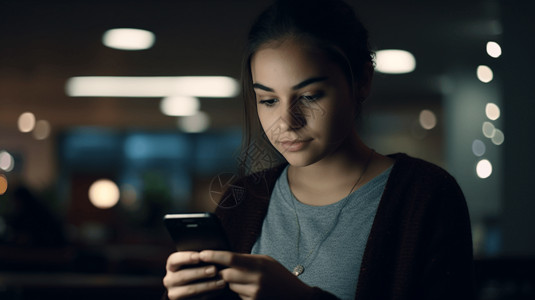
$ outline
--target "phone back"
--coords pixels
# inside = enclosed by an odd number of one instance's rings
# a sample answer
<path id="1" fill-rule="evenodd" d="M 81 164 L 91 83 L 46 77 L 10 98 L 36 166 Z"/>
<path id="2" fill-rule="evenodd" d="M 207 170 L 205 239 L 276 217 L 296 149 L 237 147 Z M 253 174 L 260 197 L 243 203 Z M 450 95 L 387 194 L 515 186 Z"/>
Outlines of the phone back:
<path id="1" fill-rule="evenodd" d="M 224 231 L 218 218 L 214 215 L 210 213 L 192 213 L 190 214 L 170 214 L 165 216 L 164 223 L 175 244 L 178 251 L 191 251 L 214 250 L 231 250 Z"/>

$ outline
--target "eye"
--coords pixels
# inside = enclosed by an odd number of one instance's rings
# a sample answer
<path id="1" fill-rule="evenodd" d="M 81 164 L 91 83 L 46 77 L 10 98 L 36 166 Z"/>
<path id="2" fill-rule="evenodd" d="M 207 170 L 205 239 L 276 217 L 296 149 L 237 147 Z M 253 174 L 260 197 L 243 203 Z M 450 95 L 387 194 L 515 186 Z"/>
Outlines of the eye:
<path id="1" fill-rule="evenodd" d="M 278 103 L 278 99 L 268 99 L 264 100 L 260 100 L 259 103 L 259 104 L 264 105 L 269 107 L 274 105 L 277 101 Z"/>
<path id="2" fill-rule="evenodd" d="M 313 102 L 319 100 L 323 95 L 323 93 L 321 92 L 319 93 L 318 93 L 310 95 L 302 95 L 301 98 L 302 99 L 305 101 L 309 102 Z"/>

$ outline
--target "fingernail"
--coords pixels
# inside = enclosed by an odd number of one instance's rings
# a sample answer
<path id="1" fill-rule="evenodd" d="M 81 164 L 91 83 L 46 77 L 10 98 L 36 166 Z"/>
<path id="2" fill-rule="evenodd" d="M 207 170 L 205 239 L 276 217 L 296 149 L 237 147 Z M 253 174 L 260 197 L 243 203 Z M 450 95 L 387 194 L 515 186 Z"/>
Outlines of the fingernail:
<path id="1" fill-rule="evenodd" d="M 206 259 L 207 258 L 207 254 L 203 251 L 202 253 L 201 251 L 199 255 L 200 259 Z"/>
<path id="2" fill-rule="evenodd" d="M 224 286 L 226 284 L 224 280 L 218 280 L 216 283 L 217 286 Z"/>
<path id="3" fill-rule="evenodd" d="M 195 253 L 191 254 L 191 260 L 195 261 L 199 260 L 199 256 L 200 257 L 198 253 Z"/>
<path id="4" fill-rule="evenodd" d="M 213 266 L 209 267 L 208 266 L 205 270 L 206 274 L 214 274 L 216 270 L 217 269 Z"/>

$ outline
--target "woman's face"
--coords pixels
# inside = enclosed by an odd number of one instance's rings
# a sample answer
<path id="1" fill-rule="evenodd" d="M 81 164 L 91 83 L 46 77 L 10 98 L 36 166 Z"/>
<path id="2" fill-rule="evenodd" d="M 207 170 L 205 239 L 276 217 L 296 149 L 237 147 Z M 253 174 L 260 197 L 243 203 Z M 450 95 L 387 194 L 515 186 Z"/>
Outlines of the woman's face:
<path id="1" fill-rule="evenodd" d="M 336 151 L 347 136 L 354 131 L 355 106 L 353 93 L 340 67 L 330 60 L 327 56 L 317 49 L 306 44 L 299 40 L 289 39 L 281 43 L 273 44 L 263 47 L 254 54 L 251 60 L 251 69 L 253 85 L 256 96 L 257 113 L 264 131 L 272 145 L 280 152 L 292 166 L 305 166 L 313 164 L 323 159 Z"/>

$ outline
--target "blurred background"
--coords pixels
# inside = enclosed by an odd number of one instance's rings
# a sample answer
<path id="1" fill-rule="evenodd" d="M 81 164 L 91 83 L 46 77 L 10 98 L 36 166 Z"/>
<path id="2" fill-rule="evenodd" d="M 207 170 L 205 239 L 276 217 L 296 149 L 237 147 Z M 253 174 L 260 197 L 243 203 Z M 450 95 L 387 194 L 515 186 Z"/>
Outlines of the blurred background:
<path id="1" fill-rule="evenodd" d="M 213 210 L 219 191 L 217 176 L 236 172 L 242 117 L 239 88 L 241 55 L 247 30 L 254 18 L 271 1 L 209 0 L 153 1 L 30 1 L 0 0 L 0 299 L 86 299 L 101 298 L 157 299 L 163 294 L 162 280 L 166 258 L 174 249 L 161 221 L 164 213 Z M 535 292 L 535 198 L 527 189 L 533 184 L 535 109 L 534 76 L 535 30 L 533 1 L 480 0 L 426 1 L 350 1 L 370 31 L 372 47 L 378 52 L 372 95 L 366 102 L 360 126 L 363 139 L 380 153 L 404 152 L 435 163 L 452 173 L 464 191 L 471 216 L 476 262 L 478 299 L 533 299 Z M 390 58 L 388 49 L 404 50 L 401 57 Z"/>

